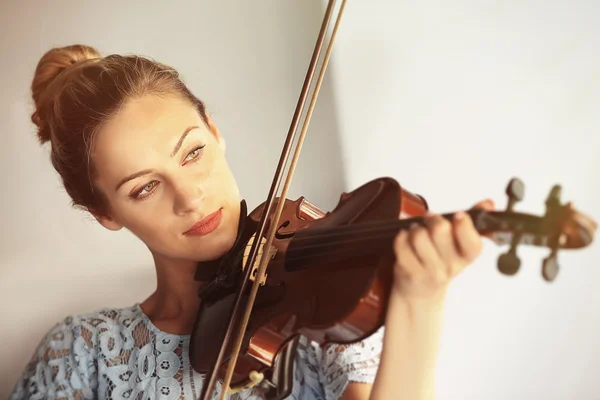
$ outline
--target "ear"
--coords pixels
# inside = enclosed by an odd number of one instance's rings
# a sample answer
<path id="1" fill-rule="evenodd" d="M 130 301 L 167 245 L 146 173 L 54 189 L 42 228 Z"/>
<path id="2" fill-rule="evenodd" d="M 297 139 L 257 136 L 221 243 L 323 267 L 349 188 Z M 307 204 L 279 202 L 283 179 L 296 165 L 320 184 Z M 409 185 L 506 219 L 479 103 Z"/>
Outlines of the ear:
<path id="1" fill-rule="evenodd" d="M 115 220 L 109 216 L 104 214 L 99 213 L 91 209 L 87 209 L 96 219 L 99 223 L 107 229 L 111 230 L 112 231 L 116 231 L 120 230 L 123 226 Z"/>
<path id="2" fill-rule="evenodd" d="M 225 152 L 226 148 L 226 143 L 218 128 L 214 122 L 208 114 L 207 117 L 208 126 L 211 131 L 215 136 L 219 145 L 223 152 Z"/>

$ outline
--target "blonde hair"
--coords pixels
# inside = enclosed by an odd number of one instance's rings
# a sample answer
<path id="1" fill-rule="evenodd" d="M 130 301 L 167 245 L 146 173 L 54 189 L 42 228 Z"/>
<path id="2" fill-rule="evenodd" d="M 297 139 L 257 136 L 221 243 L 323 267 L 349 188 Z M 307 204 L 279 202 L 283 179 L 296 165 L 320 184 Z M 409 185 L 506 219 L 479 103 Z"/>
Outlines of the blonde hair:
<path id="1" fill-rule="evenodd" d="M 41 143 L 51 142 L 51 162 L 61 177 L 65 188 L 74 205 L 101 212 L 106 211 L 107 205 L 103 196 L 94 186 L 93 181 L 96 172 L 90 157 L 94 136 L 101 126 L 128 100 L 150 94 L 164 95 L 171 94 L 181 96 L 195 106 L 203 120 L 208 123 L 204 104 L 190 92 L 174 68 L 141 56 L 133 55 L 111 55 L 103 57 L 92 47 L 83 44 L 50 49 L 39 60 L 31 86 L 35 110 L 31 117 L 37 128 L 37 135 Z"/>

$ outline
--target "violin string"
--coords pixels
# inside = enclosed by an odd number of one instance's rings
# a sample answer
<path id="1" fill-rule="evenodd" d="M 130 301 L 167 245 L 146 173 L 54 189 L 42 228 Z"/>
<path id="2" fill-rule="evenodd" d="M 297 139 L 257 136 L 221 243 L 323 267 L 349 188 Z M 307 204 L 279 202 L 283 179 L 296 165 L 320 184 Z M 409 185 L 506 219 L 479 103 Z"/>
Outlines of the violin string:
<path id="1" fill-rule="evenodd" d="M 300 234 L 296 237 L 292 239 L 292 243 L 299 243 L 307 241 L 324 240 L 334 240 L 362 234 L 377 233 L 381 232 L 382 233 L 389 234 L 403 230 L 411 229 L 410 228 L 412 224 L 421 224 L 417 221 L 412 221 L 406 222 L 381 223 L 376 225 L 361 224 L 356 226 L 348 226 L 346 227 L 321 229 Z"/>
<path id="2" fill-rule="evenodd" d="M 297 233 L 297 236 L 291 239 L 291 244 L 303 247 L 300 243 L 311 241 L 321 240 L 329 242 L 337 241 L 338 244 L 343 244 L 347 238 L 358 235 L 366 235 L 376 233 L 381 233 L 384 235 L 394 234 L 404 230 L 408 230 L 413 224 L 422 225 L 424 220 L 420 217 L 416 217 L 409 219 L 359 223 L 354 225 L 349 225 L 330 228 L 307 228 L 306 234 L 301 231 Z M 509 218 L 501 217 L 505 225 L 503 228 L 499 221 L 496 221 L 495 225 L 501 227 L 503 231 L 525 231 L 532 234 L 543 234 L 543 227 L 540 223 L 540 221 L 536 221 L 537 217 L 532 217 L 529 221 L 520 217 L 520 221 L 511 221 Z M 479 232 L 483 234 L 491 230 L 490 226 L 477 228 Z M 491 220 L 489 218 L 486 225 L 489 225 Z"/>
<path id="3" fill-rule="evenodd" d="M 297 238 L 293 238 L 291 242 L 294 246 L 292 252 L 315 248 L 337 246 L 345 244 L 353 244 L 357 242 L 362 242 L 374 240 L 378 240 L 388 238 L 396 233 L 403 228 L 404 222 L 394 221 L 390 223 L 380 223 L 376 226 L 351 226 L 336 228 L 332 228 L 330 232 L 328 229 L 322 232 L 303 235 Z M 304 242 L 314 242 L 318 240 L 322 240 L 322 242 L 309 245 L 300 244 Z M 356 235 L 369 235 L 368 239 L 355 237 Z M 374 231 L 378 235 L 371 235 Z M 246 248 L 252 245 L 247 243 Z M 345 231 L 340 232 L 340 228 Z M 295 247 L 296 243 L 298 247 Z"/>
<path id="4" fill-rule="evenodd" d="M 366 255 L 363 248 L 359 246 L 350 246 L 353 244 L 365 244 L 365 239 L 359 238 L 355 240 L 345 240 L 340 243 L 349 246 L 342 248 L 337 244 L 332 242 L 328 243 L 316 244 L 299 247 L 288 251 L 285 258 L 276 258 L 269 263 L 270 266 L 277 265 L 283 265 L 294 262 L 300 262 L 304 260 L 309 260 L 325 256 L 330 257 L 334 257 L 340 254 L 345 254 L 349 259 L 355 251 L 360 255 Z M 390 235 L 376 235 L 370 237 L 368 241 L 377 245 L 373 250 L 379 252 L 388 252 L 384 247 L 389 247 L 389 251 L 392 251 L 392 242 L 386 243 L 382 240 L 390 239 Z M 262 249 L 259 254 L 263 253 Z"/>
<path id="5" fill-rule="evenodd" d="M 393 234 L 379 234 L 375 235 L 372 235 L 366 238 L 362 237 L 357 237 L 332 241 L 317 243 L 308 244 L 288 249 L 287 253 L 291 255 L 296 254 L 302 251 L 312 251 L 322 249 L 327 249 L 335 246 L 339 248 L 341 244 L 342 245 L 352 246 L 353 245 L 370 242 L 369 243 L 381 241 L 388 239 L 392 241 L 395 235 Z"/>
<path id="6" fill-rule="evenodd" d="M 334 234 L 328 235 L 319 235 L 314 238 L 302 238 L 294 239 L 292 243 L 309 242 L 312 244 L 304 244 L 296 246 L 288 250 L 289 255 L 300 251 L 304 251 L 312 249 L 327 248 L 342 245 L 350 245 L 363 242 L 372 241 L 377 241 L 382 239 L 391 238 L 395 235 L 396 229 L 388 231 L 377 231 L 377 235 L 369 235 L 368 238 L 352 236 L 354 237 L 338 236 L 333 238 Z M 318 239 L 322 239 L 324 242 L 314 242 Z"/>
<path id="7" fill-rule="evenodd" d="M 320 239 L 333 240 L 337 237 L 347 237 L 348 235 L 363 234 L 374 232 L 388 232 L 399 231 L 403 229 L 408 229 L 413 224 L 421 224 L 423 220 L 420 216 L 415 218 L 399 220 L 374 221 L 359 223 L 351 225 L 338 226 L 330 228 L 307 228 L 306 233 L 299 230 L 298 236 L 291 239 L 292 243 L 297 243 L 308 240 L 318 240 Z M 246 247 L 249 247 L 253 244 L 247 244 Z"/>
<path id="8" fill-rule="evenodd" d="M 268 263 L 269 268 L 276 266 L 280 267 L 284 267 L 291 262 L 300 262 L 306 259 L 313 259 L 317 257 L 325 255 L 328 256 L 336 256 L 340 254 L 343 254 L 347 256 L 342 258 L 351 258 L 352 251 L 349 252 L 345 249 L 341 249 L 338 247 L 324 253 L 315 253 L 295 255 L 292 257 L 280 258 L 276 258 Z M 364 251 L 356 247 L 351 250 L 359 251 L 361 255 L 369 255 L 364 253 Z M 268 268 L 266 274 L 270 273 Z"/>
<path id="9" fill-rule="evenodd" d="M 350 252 L 355 249 L 360 249 L 357 247 L 345 248 L 341 248 L 334 243 L 328 243 L 324 244 L 317 244 L 296 249 L 294 249 L 286 254 L 285 262 L 289 262 L 298 261 L 316 256 L 329 255 L 333 255 Z M 384 245 L 381 239 L 387 239 L 390 237 L 381 235 L 382 236 L 375 236 L 371 238 L 375 243 L 382 243 L 382 248 Z M 342 244 L 358 244 L 365 241 L 363 239 L 358 239 L 354 241 L 346 241 Z M 260 257 L 264 252 L 262 246 L 258 253 Z M 304 252 L 308 250 L 312 251 L 309 254 Z M 364 252 L 361 248 L 360 252 Z"/>
<path id="10" fill-rule="evenodd" d="M 312 248 L 336 246 L 342 244 L 352 244 L 358 241 L 377 240 L 389 237 L 399 230 L 402 227 L 398 225 L 397 221 L 394 221 L 394 225 L 381 228 L 376 226 L 357 229 L 357 227 L 351 226 L 353 230 L 350 232 L 340 232 L 334 228 L 331 232 L 327 232 L 303 236 L 292 239 L 291 243 L 295 244 L 303 242 L 313 242 L 316 240 L 323 240 L 324 242 L 308 245 L 299 245 L 293 248 L 293 252 Z M 370 235 L 368 239 L 360 238 L 355 238 L 356 234 L 368 234 L 374 232 L 378 233 L 378 235 Z M 251 243 L 245 245 L 246 248 L 252 247 Z M 261 249 L 258 254 L 260 255 L 263 247 L 261 245 Z M 351 232 L 352 237 L 348 238 L 348 237 Z"/>
<path id="11" fill-rule="evenodd" d="M 297 254 L 302 251 L 325 249 L 329 249 L 335 246 L 346 245 L 350 245 L 367 242 L 367 241 L 374 242 L 390 238 L 402 227 L 403 221 L 385 221 L 387 222 L 376 224 L 379 226 L 369 226 L 365 227 L 351 226 L 346 226 L 352 229 L 351 233 L 345 232 L 339 232 L 338 228 L 333 228 L 331 232 L 327 232 L 303 236 L 292 239 L 291 243 L 298 245 L 288 250 L 289 256 L 285 260 L 293 261 L 297 259 Z M 361 234 L 369 235 L 367 239 L 363 237 L 355 237 Z M 311 244 L 300 244 L 303 242 L 311 242 Z M 334 254 L 330 249 L 327 254 Z M 323 240 L 319 243 L 315 243 L 316 240 Z M 348 249 L 341 249 L 342 253 Z M 372 235 L 371 232 L 376 232 L 376 235 Z M 252 245 L 247 243 L 246 248 Z M 300 259 L 306 257 L 300 255 Z M 259 254 L 263 252 L 262 247 Z M 347 227 L 339 227 L 344 229 Z M 348 236 L 352 233 L 352 237 Z"/>
<path id="12" fill-rule="evenodd" d="M 344 240 L 337 242 L 321 243 L 317 243 L 309 245 L 304 245 L 297 248 L 289 249 L 286 255 L 285 262 L 293 262 L 311 258 L 325 255 L 329 256 L 333 256 L 340 253 L 349 253 L 356 249 L 360 250 L 360 254 L 365 252 L 361 247 L 355 245 L 364 244 L 368 241 L 371 246 L 375 244 L 377 249 L 385 250 L 385 246 L 392 246 L 393 242 L 384 242 L 384 240 L 389 240 L 394 236 L 388 235 L 373 235 L 366 240 L 361 238 L 357 238 L 354 240 Z M 515 232 L 505 231 L 513 236 Z M 345 245 L 345 248 L 340 248 L 340 244 Z M 482 235 L 487 237 L 490 235 L 484 234 Z M 493 235 L 489 237 L 493 239 Z"/>
<path id="13" fill-rule="evenodd" d="M 291 240 L 295 243 L 302 241 L 309 240 L 328 239 L 326 240 L 334 239 L 339 236 L 344 237 L 348 235 L 361 234 L 367 234 L 373 232 L 390 232 L 410 229 L 412 225 L 423 225 L 424 221 L 423 217 L 412 217 L 405 219 L 397 219 L 378 221 L 359 222 L 354 224 L 331 227 L 325 227 L 307 228 L 306 232 L 301 232 Z M 441 214 L 446 218 L 451 218 L 453 214 Z"/>
<path id="14" fill-rule="evenodd" d="M 379 233 L 390 234 L 404 230 L 410 229 L 414 225 L 423 225 L 424 221 L 422 217 L 412 217 L 414 218 L 392 220 L 361 222 L 355 224 L 332 227 L 325 227 L 309 228 L 304 232 L 299 233 L 291 240 L 294 244 L 306 241 L 323 240 L 332 241 L 346 238 L 351 235 L 369 234 L 375 232 Z"/>
<path id="15" fill-rule="evenodd" d="M 285 258 L 276 258 L 269 263 L 269 266 L 284 266 L 290 263 L 302 262 L 304 260 L 313 260 L 317 258 L 325 256 L 333 258 L 343 253 L 346 256 L 342 258 L 351 258 L 355 252 L 358 255 L 370 255 L 365 253 L 364 248 L 360 246 L 356 246 L 356 244 L 365 244 L 366 240 L 362 238 L 355 238 L 355 240 L 345 240 L 338 242 L 333 242 L 317 243 L 310 245 L 306 245 L 289 250 L 286 254 Z M 392 236 L 383 234 L 371 236 L 367 239 L 370 243 L 377 245 L 372 249 L 377 252 L 383 252 L 392 251 L 392 242 L 385 242 L 384 240 L 389 240 Z M 348 245 L 342 249 L 338 244 Z M 262 246 L 259 254 L 263 253 Z M 341 259 L 332 262 L 341 262 Z M 389 251 L 384 248 L 389 246 Z M 328 260 L 323 260 L 324 264 Z"/>
<path id="16" fill-rule="evenodd" d="M 371 236 L 366 240 L 363 238 L 357 238 L 338 241 L 330 241 L 323 243 L 317 243 L 310 245 L 304 245 L 287 251 L 285 262 L 291 262 L 322 255 L 333 255 L 350 252 L 355 249 L 361 249 L 358 247 L 340 248 L 339 244 L 349 245 L 365 243 L 366 241 L 373 242 L 377 244 L 381 243 L 381 248 L 386 245 L 383 240 L 392 238 L 389 234 L 383 234 Z M 261 247 L 258 253 L 261 256 L 264 252 L 263 247 Z M 310 253 L 305 253 L 310 250 Z M 360 251 L 363 252 L 362 248 Z"/>
<path id="17" fill-rule="evenodd" d="M 358 248 L 356 245 L 369 245 L 378 247 L 391 246 L 395 235 L 395 231 L 385 232 L 374 235 L 369 235 L 366 239 L 362 237 L 347 238 L 343 238 L 336 240 L 330 240 L 319 243 L 315 243 L 300 245 L 292 248 L 288 248 L 286 257 L 286 261 L 296 261 L 318 255 L 333 255 L 338 253 L 337 249 L 341 252 L 348 252 Z M 365 252 L 361 248 L 360 252 Z M 342 248 L 339 246 L 345 246 Z"/>
<path id="18" fill-rule="evenodd" d="M 384 227 L 373 226 L 370 222 L 367 227 L 350 226 L 334 228 L 328 233 L 326 229 L 321 233 L 297 237 L 290 241 L 295 247 L 288 247 L 286 261 L 295 261 L 320 255 L 334 255 L 340 252 L 347 252 L 353 249 L 352 245 L 368 243 L 377 243 L 387 239 L 393 239 L 394 235 L 401 229 L 405 228 L 411 224 L 404 224 L 407 220 L 400 220 L 398 221 L 388 221 L 377 224 Z M 347 229 L 353 228 L 350 232 L 352 236 L 347 232 L 339 232 L 339 229 Z M 537 229 L 525 229 L 531 233 L 536 234 Z M 345 248 L 339 249 L 339 245 L 345 245 Z M 358 235 L 365 235 L 359 238 Z M 310 255 L 305 253 L 310 251 Z M 486 234 L 483 231 L 479 233 Z M 262 246 L 260 252 L 262 255 Z M 511 231 L 507 229 L 506 232 Z"/>

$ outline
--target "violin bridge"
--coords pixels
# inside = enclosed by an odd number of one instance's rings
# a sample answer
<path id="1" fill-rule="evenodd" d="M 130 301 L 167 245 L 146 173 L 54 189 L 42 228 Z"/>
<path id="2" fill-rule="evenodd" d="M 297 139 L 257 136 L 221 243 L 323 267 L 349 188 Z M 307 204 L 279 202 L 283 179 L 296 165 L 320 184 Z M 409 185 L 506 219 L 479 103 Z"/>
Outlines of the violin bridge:
<path id="1" fill-rule="evenodd" d="M 252 272 L 250 276 L 250 280 L 254 281 L 258 271 L 260 264 L 262 256 L 265 250 L 266 238 L 262 238 L 258 249 L 258 253 L 254 263 L 252 267 Z M 256 235 L 253 235 L 248 242 L 244 251 L 243 262 L 242 267 L 245 269 L 250 252 L 251 247 L 255 240 Z M 271 261 L 275 256 L 277 252 L 277 248 L 272 245 L 268 252 L 269 261 Z M 267 275 L 266 271 L 264 276 L 260 283 L 261 285 L 265 285 L 268 273 Z"/>

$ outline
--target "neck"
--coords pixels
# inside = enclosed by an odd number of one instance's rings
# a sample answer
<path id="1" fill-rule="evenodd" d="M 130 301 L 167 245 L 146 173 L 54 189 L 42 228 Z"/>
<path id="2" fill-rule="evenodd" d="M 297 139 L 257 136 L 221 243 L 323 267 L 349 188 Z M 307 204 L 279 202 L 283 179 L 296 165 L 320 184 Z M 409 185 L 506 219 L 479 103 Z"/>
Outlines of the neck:
<path id="1" fill-rule="evenodd" d="M 169 259 L 160 255 L 153 254 L 157 276 L 157 287 L 155 292 L 141 305 L 143 310 L 148 316 L 154 325 L 166 332 L 174 334 L 190 334 L 195 320 L 200 301 L 197 290 L 204 284 L 193 279 L 197 266 L 196 262 L 185 260 L 177 260 Z"/>

